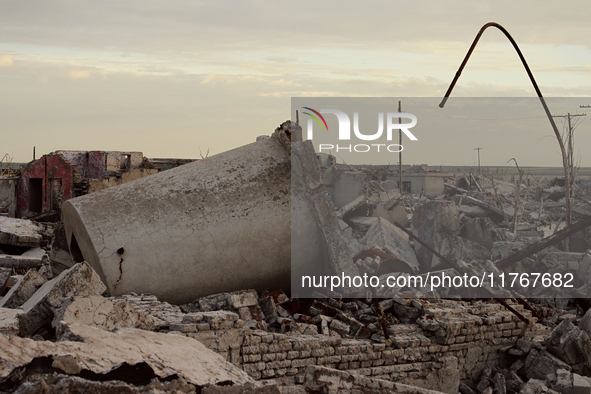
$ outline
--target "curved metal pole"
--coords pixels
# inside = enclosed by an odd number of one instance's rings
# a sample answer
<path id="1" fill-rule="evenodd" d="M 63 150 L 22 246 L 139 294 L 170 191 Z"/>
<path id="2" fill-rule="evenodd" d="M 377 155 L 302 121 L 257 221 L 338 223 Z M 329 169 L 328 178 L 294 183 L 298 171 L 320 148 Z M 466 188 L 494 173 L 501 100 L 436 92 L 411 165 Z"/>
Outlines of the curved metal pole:
<path id="1" fill-rule="evenodd" d="M 568 171 L 567 157 L 565 147 L 559 132 L 540 90 L 528 65 L 526 60 L 515 41 L 505 28 L 499 24 L 494 22 L 489 22 L 482 27 L 478 33 L 460 66 L 444 97 L 439 105 L 440 108 L 443 108 L 471 55 L 484 31 L 490 27 L 495 27 L 504 33 L 513 46 L 519 57 L 527 73 L 552 127 L 559 144 L 563 161 L 563 165 L 565 177 L 565 187 L 566 223 L 569 227 L 571 223 L 570 183 L 570 174 Z"/>

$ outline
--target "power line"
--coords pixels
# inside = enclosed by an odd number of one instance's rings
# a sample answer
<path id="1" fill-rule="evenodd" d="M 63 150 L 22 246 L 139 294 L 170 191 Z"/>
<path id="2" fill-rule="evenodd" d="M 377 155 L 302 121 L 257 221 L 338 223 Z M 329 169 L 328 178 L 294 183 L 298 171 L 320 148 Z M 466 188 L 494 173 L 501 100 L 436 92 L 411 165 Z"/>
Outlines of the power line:
<path id="1" fill-rule="evenodd" d="M 480 156 L 480 150 L 485 148 L 478 147 L 473 149 L 478 151 L 478 162 L 479 176 L 481 173 Z"/>

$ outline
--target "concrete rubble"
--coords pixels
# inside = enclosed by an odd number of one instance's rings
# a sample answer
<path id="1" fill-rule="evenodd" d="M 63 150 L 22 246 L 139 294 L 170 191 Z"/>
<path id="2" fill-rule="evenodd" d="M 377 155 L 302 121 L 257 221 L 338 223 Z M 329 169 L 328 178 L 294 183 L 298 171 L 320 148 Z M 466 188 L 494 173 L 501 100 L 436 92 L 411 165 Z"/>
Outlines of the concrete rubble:
<path id="1" fill-rule="evenodd" d="M 68 201 L 62 206 L 66 222 L 55 225 L 0 216 L 0 392 L 37 393 L 79 392 L 180 393 L 344 393 L 553 394 L 591 394 L 591 303 L 585 294 L 591 287 L 591 227 L 582 228 L 565 241 L 551 239 L 562 223 L 564 188 L 557 179 L 521 185 L 522 202 L 515 204 L 516 184 L 507 179 L 437 173 L 420 167 L 407 171 L 403 183 L 412 183 L 402 194 L 390 169 L 339 167 L 331 157 L 316 157 L 311 144 L 301 141 L 301 128 L 288 120 L 270 137 L 261 137 L 254 144 Z M 508 263 L 513 272 L 571 273 L 577 276 L 571 293 L 565 295 L 553 290 L 521 293 L 489 287 L 485 297 L 461 294 L 452 288 L 433 289 L 404 286 L 361 292 L 354 297 L 319 288 L 309 297 L 298 297 L 297 289 L 290 288 L 289 275 L 322 264 L 323 274 L 372 275 L 425 275 L 436 271 L 451 274 L 502 273 Z M 577 182 L 574 219 L 586 220 L 591 183 Z M 294 239 L 304 240 L 309 247 L 291 250 Z M 524 253 L 537 245 L 544 246 L 531 253 Z"/>

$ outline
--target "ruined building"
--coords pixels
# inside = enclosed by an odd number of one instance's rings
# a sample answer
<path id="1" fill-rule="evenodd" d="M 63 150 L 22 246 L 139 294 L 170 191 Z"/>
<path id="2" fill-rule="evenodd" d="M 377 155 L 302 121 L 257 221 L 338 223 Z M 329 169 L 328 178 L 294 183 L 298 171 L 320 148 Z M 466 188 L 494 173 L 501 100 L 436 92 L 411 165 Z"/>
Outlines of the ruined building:
<path id="1" fill-rule="evenodd" d="M 57 221 L 61 216 L 61 206 L 63 201 L 125 183 L 194 161 L 189 159 L 146 159 L 141 152 L 99 151 L 73 151 L 61 150 L 50 153 L 30 162 L 16 174 L 0 177 L 0 211 L 11 217 L 24 217 L 47 221 Z"/>

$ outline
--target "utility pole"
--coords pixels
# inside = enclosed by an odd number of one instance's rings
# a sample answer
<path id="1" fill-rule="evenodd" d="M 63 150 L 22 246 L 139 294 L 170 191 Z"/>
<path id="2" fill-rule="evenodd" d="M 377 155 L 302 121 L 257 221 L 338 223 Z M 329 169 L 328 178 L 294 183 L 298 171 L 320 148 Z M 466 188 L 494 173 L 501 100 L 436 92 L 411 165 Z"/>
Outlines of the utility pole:
<path id="1" fill-rule="evenodd" d="M 481 169 L 480 154 L 480 150 L 485 148 L 478 147 L 473 149 L 478 151 L 478 163 L 479 175 L 481 175 Z"/>
<path id="2" fill-rule="evenodd" d="M 399 154 L 399 189 L 401 193 L 401 197 L 402 196 L 403 190 L 403 186 L 402 165 L 402 133 L 401 135 L 402 130 L 403 129 L 399 128 L 399 143 L 400 147 Z M 401 113 L 401 102 L 399 99 L 398 108 L 398 113 Z M 399 124 L 401 124 L 401 117 L 399 117 Z"/>
<path id="3" fill-rule="evenodd" d="M 567 152 L 567 162 L 570 175 L 569 179 L 571 183 L 570 188 L 571 194 L 573 198 L 575 193 L 574 190 L 575 185 L 574 172 L 574 151 L 573 147 L 574 143 L 574 129 L 571 120 L 576 117 L 582 117 L 587 115 L 585 114 L 573 114 L 567 113 L 567 115 L 553 115 L 553 117 L 562 118 L 566 118 L 568 123 L 568 129 Z M 567 181 L 565 178 L 565 182 Z"/>

